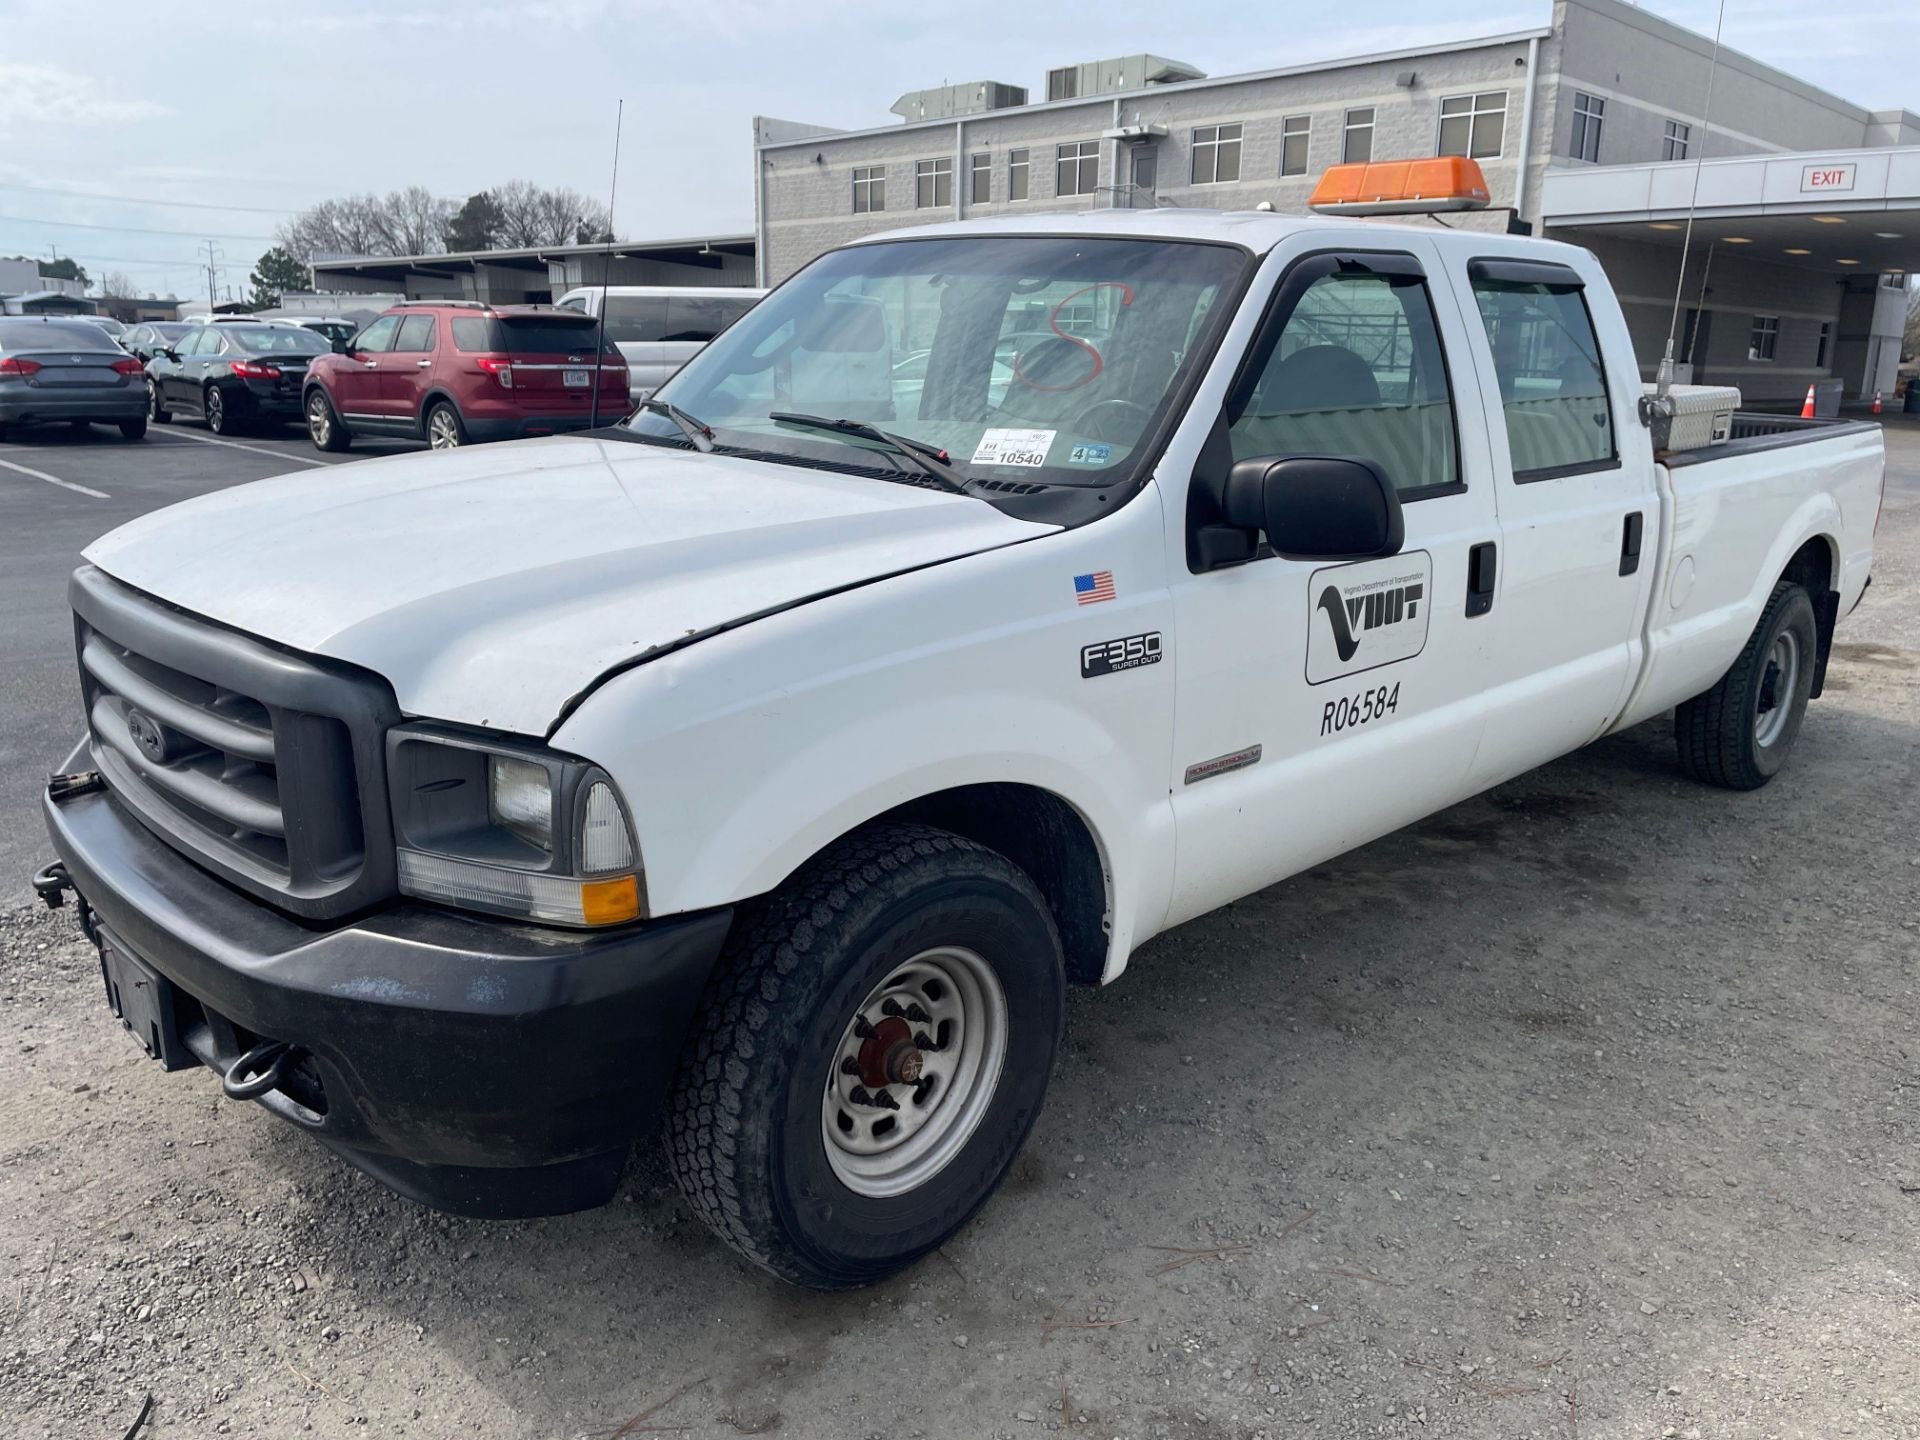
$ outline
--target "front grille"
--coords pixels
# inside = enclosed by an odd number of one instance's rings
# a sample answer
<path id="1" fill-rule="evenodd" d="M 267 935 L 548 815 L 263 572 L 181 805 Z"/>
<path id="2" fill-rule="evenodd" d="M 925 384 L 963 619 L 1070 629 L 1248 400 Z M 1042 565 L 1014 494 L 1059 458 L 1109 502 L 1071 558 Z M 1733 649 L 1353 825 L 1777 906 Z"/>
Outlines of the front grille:
<path id="1" fill-rule="evenodd" d="M 386 684 L 362 672 L 272 647 L 153 600 L 88 566 L 76 572 L 71 586 L 83 691 L 94 763 L 115 795 L 156 833 L 206 867 L 297 915 L 318 920 L 345 915 L 394 893 L 392 849 L 385 797 L 384 732 L 398 716 Z"/>

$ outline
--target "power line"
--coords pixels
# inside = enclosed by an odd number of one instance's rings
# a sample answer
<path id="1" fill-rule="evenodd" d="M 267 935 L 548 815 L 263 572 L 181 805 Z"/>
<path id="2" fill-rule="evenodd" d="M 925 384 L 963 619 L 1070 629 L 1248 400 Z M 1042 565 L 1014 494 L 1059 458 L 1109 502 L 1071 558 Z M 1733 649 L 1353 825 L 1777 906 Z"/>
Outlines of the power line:
<path id="1" fill-rule="evenodd" d="M 298 209 L 237 206 L 173 200 L 149 199 L 120 195 L 104 195 L 96 193 L 75 191 L 8 181 L 0 181 L 0 189 L 13 189 L 106 203 L 136 204 L 168 208 L 184 208 L 282 216 L 300 214 Z"/>
<path id="2" fill-rule="evenodd" d="M 166 236 L 180 238 L 190 238 L 195 234 L 214 234 L 221 238 L 255 241 L 272 241 L 274 236 L 237 232 L 183 231 L 179 230 L 107 225 L 59 220 L 41 217 L 27 217 L 0 215 L 0 222 L 28 225 L 48 225 L 57 227 Z"/>

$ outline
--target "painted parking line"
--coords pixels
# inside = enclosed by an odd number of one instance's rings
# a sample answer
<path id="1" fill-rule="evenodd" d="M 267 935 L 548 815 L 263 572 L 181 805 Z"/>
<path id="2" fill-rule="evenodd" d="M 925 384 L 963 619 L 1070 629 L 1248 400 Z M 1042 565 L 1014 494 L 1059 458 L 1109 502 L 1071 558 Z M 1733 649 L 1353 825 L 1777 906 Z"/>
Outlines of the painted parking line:
<path id="1" fill-rule="evenodd" d="M 0 459 L 0 466 L 41 481 L 94 498 L 103 499 L 110 498 L 108 494 L 4 459 Z"/>
<path id="2" fill-rule="evenodd" d="M 330 466 L 340 462 L 332 460 L 325 460 L 182 430 L 150 430 L 147 438 L 181 439 L 239 450 L 310 466 Z"/>

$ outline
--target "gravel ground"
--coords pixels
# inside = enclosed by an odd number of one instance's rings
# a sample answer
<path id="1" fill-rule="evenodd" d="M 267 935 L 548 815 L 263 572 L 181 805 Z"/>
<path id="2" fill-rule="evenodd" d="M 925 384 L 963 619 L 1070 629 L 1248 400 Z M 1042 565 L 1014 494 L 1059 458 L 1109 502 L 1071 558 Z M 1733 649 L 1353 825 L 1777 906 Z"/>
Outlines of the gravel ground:
<path id="1" fill-rule="evenodd" d="M 1885 556 L 1787 772 L 1763 793 L 1732 796 L 1680 780 L 1664 721 L 1615 738 L 1152 942 L 1114 988 L 1075 995 L 1051 1105 L 1004 1192 L 944 1253 L 876 1291 L 828 1298 L 780 1288 L 710 1241 L 643 1151 L 617 1205 L 581 1216 L 503 1225 L 448 1219 L 394 1198 L 255 1108 L 227 1103 L 204 1071 L 162 1076 L 106 1021 L 95 962 L 63 912 L 0 915 L 0 1433 L 61 1440 L 122 1437 L 151 1393 L 155 1435 L 392 1435 L 541 1440 L 672 1431 L 696 1436 L 1019 1437 L 1044 1431 L 1135 1440 L 1321 1436 L 1920 1436 L 1919 1004 L 1915 998 L 1920 630 L 1920 435 L 1890 431 L 1899 469 L 1880 539 Z"/>

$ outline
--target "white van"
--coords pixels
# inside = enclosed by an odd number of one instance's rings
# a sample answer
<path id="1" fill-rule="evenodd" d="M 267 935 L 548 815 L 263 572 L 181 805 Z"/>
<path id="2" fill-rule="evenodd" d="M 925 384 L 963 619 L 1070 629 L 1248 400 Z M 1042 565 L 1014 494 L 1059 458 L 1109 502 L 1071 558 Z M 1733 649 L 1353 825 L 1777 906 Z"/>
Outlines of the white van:
<path id="1" fill-rule="evenodd" d="M 629 364 L 632 396 L 636 402 L 646 397 L 706 343 L 735 322 L 768 292 L 762 289 L 732 287 L 612 286 L 605 289 L 591 285 L 566 292 L 558 304 L 598 317 L 605 294 L 605 337 L 615 342 Z"/>

